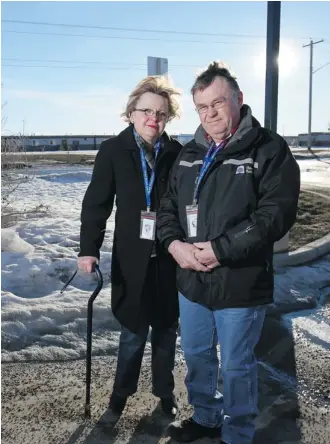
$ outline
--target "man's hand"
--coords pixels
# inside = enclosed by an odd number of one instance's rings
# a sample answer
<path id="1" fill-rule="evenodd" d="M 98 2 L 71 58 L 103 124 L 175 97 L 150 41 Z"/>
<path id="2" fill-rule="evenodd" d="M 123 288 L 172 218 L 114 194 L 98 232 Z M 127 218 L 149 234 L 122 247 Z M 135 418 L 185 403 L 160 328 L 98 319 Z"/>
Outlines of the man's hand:
<path id="1" fill-rule="evenodd" d="M 82 256 L 78 258 L 78 267 L 79 269 L 88 273 L 90 273 L 94 271 L 94 264 L 96 264 L 98 263 L 98 259 L 96 257 L 88 256 Z"/>
<path id="2" fill-rule="evenodd" d="M 180 240 L 174 240 L 169 246 L 168 251 L 173 257 L 181 268 L 193 270 L 198 271 L 209 272 L 210 268 L 207 267 L 201 263 L 197 260 L 194 254 L 198 252 L 198 248 L 191 244 L 179 241 Z"/>
<path id="3" fill-rule="evenodd" d="M 208 267 L 211 270 L 215 268 L 220 265 L 215 255 L 210 241 L 206 242 L 202 242 L 192 244 L 199 249 L 198 250 L 195 254 L 196 259 L 201 263 Z"/>

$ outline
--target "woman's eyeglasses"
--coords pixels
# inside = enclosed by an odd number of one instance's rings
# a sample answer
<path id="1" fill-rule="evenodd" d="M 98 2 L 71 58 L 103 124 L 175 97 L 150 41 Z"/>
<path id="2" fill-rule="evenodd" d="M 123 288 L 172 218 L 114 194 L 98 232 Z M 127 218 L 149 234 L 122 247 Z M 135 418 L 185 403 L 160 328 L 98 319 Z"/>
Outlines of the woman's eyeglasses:
<path id="1" fill-rule="evenodd" d="M 139 109 L 135 108 L 134 111 L 136 111 L 143 112 L 146 116 L 150 117 L 152 116 L 156 116 L 157 119 L 163 121 L 167 121 L 168 119 L 168 115 L 164 112 L 160 111 L 156 111 L 156 113 L 154 110 L 147 108 L 143 109 Z"/>

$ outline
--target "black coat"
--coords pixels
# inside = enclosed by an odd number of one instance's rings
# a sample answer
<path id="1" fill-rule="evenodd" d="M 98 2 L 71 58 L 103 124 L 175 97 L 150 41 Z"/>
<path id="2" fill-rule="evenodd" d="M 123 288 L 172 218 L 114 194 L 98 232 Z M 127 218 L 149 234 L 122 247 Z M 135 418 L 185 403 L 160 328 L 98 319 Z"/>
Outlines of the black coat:
<path id="1" fill-rule="evenodd" d="M 186 206 L 192 204 L 195 181 L 200 170 L 208 147 L 205 137 L 205 132 L 200 129 L 196 132 L 195 139 L 185 145 L 172 170 L 168 193 L 163 197 L 158 216 L 158 236 L 166 249 L 173 239 L 185 240 L 190 243 L 211 241 L 212 248 L 221 266 L 208 273 L 178 268 L 177 283 L 179 291 L 192 301 L 206 305 L 212 309 L 255 306 L 272 302 L 274 285 L 272 263 L 274 242 L 279 240 L 285 235 L 295 222 L 300 188 L 300 174 L 299 167 L 284 139 L 277 134 L 261 127 L 257 121 L 252 117 L 250 108 L 244 105 L 240 125 L 225 149 L 219 152 L 201 183 L 198 207 L 197 236 L 193 238 L 188 237 L 187 229 Z"/>
<path id="2" fill-rule="evenodd" d="M 96 158 L 92 178 L 83 200 L 81 216 L 80 249 L 79 256 L 98 256 L 104 238 L 106 222 L 110 215 L 116 197 L 116 210 L 111 272 L 112 297 L 111 304 L 114 315 L 122 325 L 134 332 L 139 328 L 142 312 L 145 308 L 141 297 L 150 260 L 153 242 L 148 240 L 140 239 L 140 220 L 141 210 L 146 210 L 146 201 L 140 155 L 133 133 L 133 127 L 129 126 L 117 136 L 102 143 Z M 175 277 L 176 265 L 171 256 L 157 242 L 157 280 L 158 284 L 154 298 L 154 307 L 150 324 L 154 326 L 169 326 L 178 319 L 178 304 Z M 152 197 L 153 210 L 158 210 L 160 200 L 166 189 L 170 170 L 181 148 L 180 143 L 163 133 L 162 138 L 163 143 L 156 164 L 156 177 Z"/>

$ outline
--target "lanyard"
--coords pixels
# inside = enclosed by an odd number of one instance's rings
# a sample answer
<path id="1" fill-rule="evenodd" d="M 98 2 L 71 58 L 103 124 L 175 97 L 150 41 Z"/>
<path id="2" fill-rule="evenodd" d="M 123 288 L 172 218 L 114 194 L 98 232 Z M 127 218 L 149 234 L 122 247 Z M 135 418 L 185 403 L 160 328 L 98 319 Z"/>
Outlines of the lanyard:
<path id="1" fill-rule="evenodd" d="M 202 167 L 201 168 L 200 172 L 196 179 L 195 186 L 193 202 L 196 206 L 198 199 L 200 190 L 200 186 L 202 181 L 206 174 L 209 168 L 213 162 L 218 152 L 225 146 L 228 141 L 228 139 L 227 139 L 223 141 L 216 147 L 216 143 L 212 142 L 204 158 Z"/>
<path id="2" fill-rule="evenodd" d="M 140 154 L 142 168 L 144 181 L 145 192 L 147 205 L 147 211 L 150 212 L 151 202 L 151 194 L 155 179 L 155 166 L 152 169 L 150 180 L 148 179 L 147 164 L 145 157 L 145 154 L 141 145 L 138 143 Z M 160 139 L 156 142 L 155 147 L 155 165 L 160 148 Z"/>

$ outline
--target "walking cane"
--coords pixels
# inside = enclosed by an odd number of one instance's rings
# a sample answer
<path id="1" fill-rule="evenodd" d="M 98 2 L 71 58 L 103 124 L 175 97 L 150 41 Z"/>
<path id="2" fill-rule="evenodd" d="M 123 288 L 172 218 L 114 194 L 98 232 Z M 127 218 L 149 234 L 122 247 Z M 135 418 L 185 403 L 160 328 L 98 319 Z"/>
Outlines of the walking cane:
<path id="1" fill-rule="evenodd" d="M 91 370 L 91 363 L 92 341 L 92 325 L 93 307 L 93 303 L 102 288 L 103 284 L 103 277 L 98 265 L 96 263 L 94 270 L 97 276 L 98 283 L 96 288 L 90 298 L 88 302 L 87 325 L 87 342 L 86 365 L 86 391 L 85 414 L 85 418 L 90 418 L 91 414 L 90 409 L 90 402 Z"/>
<path id="2" fill-rule="evenodd" d="M 85 413 L 85 418 L 90 418 L 91 414 L 90 410 L 90 406 L 91 368 L 92 337 L 92 325 L 93 307 L 93 303 L 96 298 L 101 290 L 103 285 L 103 277 L 98 265 L 95 263 L 94 270 L 97 276 L 97 286 L 88 301 L 87 320 L 87 341 L 86 364 L 86 390 Z M 70 279 L 64 286 L 60 293 L 62 294 L 67 287 L 71 282 L 77 273 L 79 271 L 77 270 Z"/>

